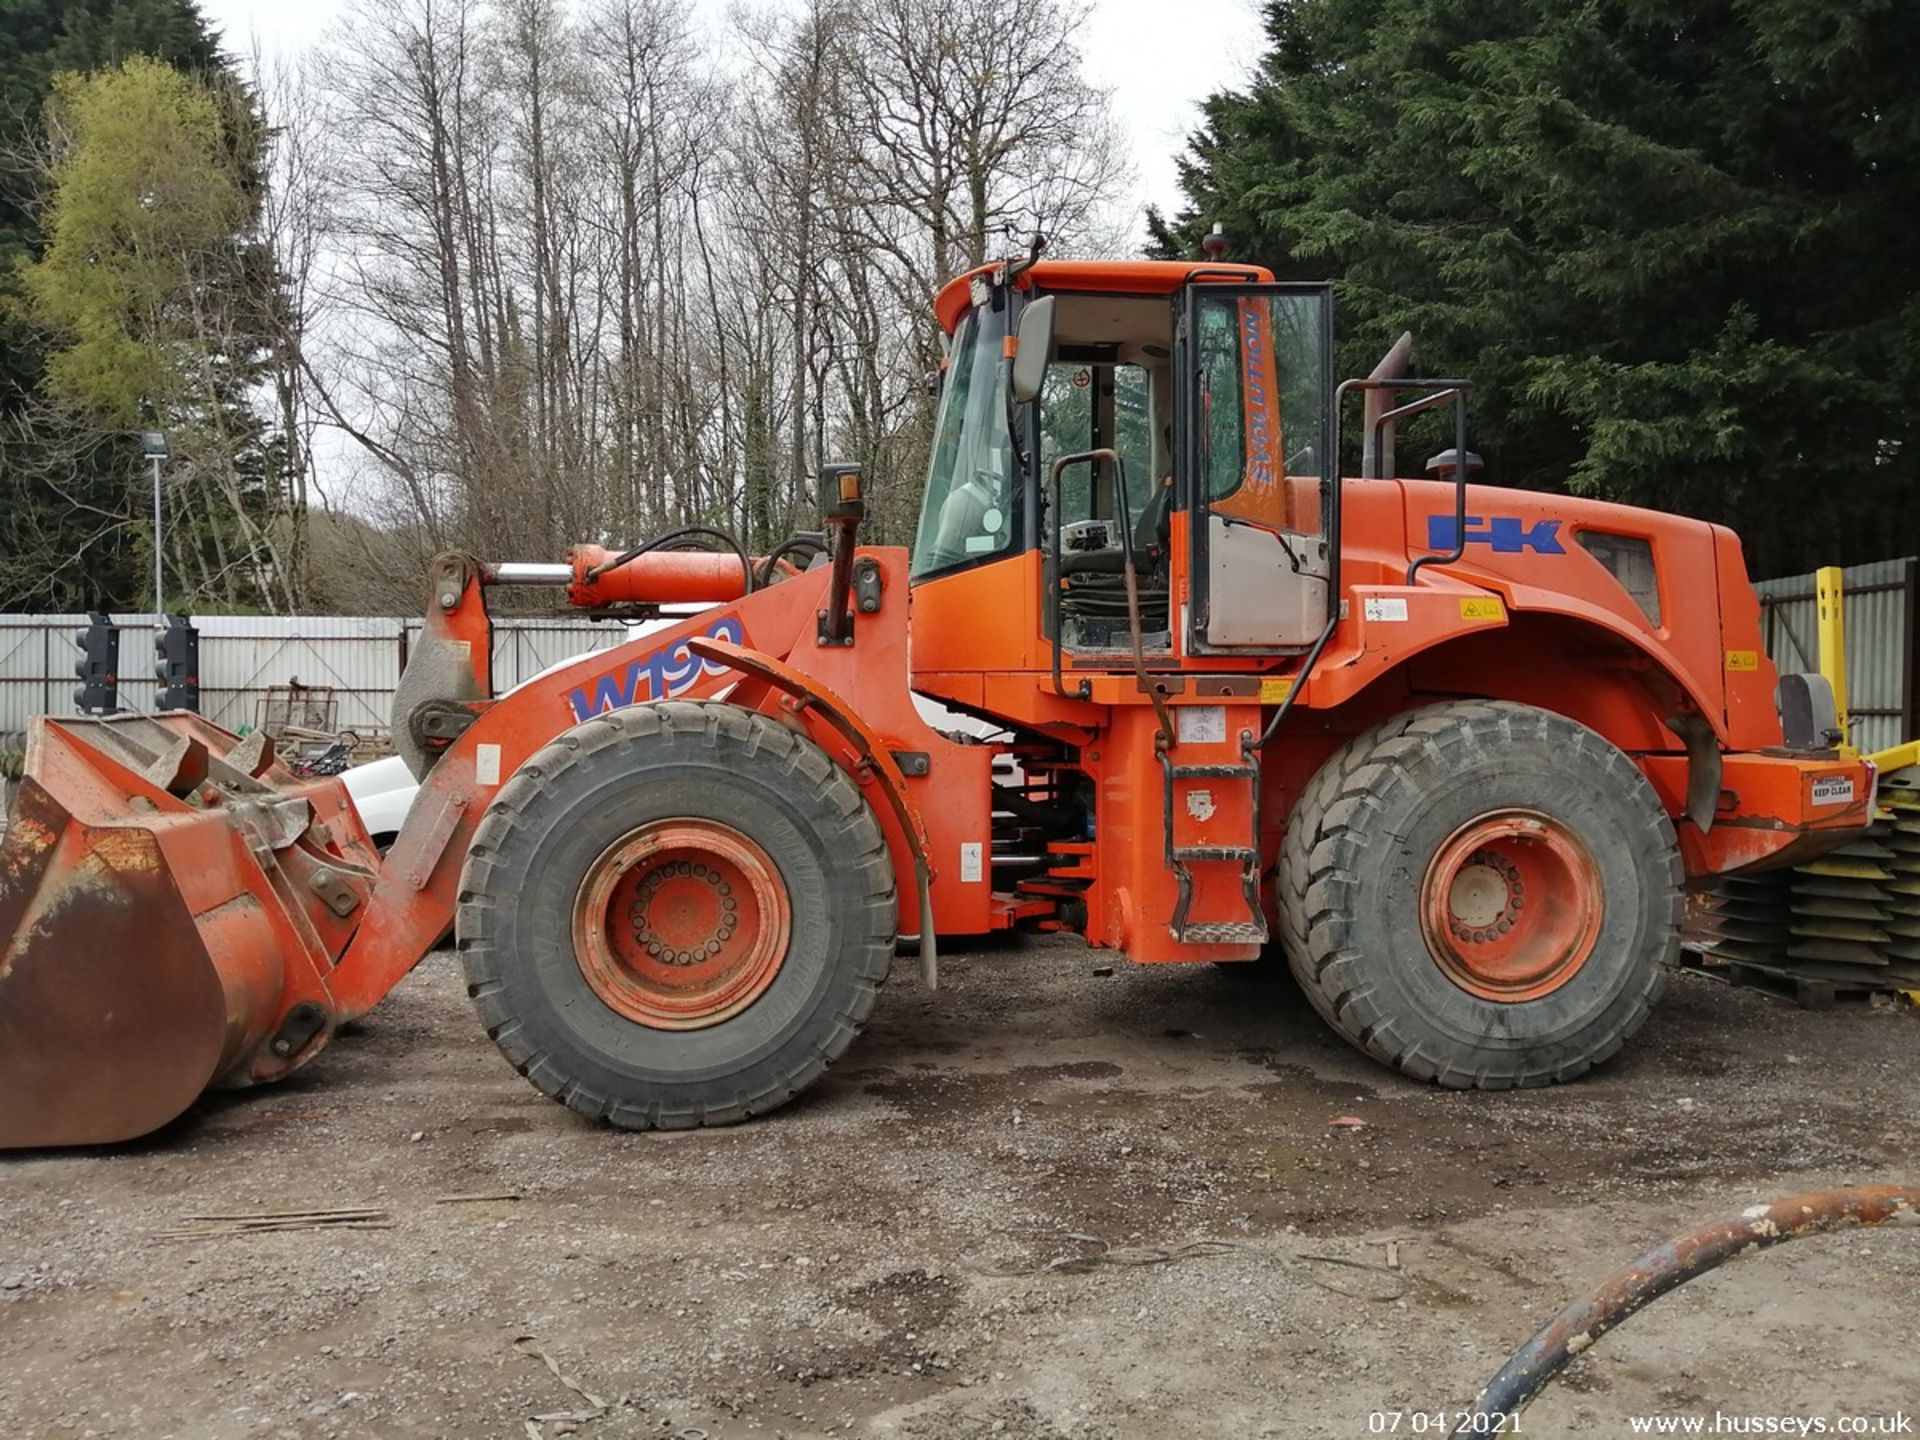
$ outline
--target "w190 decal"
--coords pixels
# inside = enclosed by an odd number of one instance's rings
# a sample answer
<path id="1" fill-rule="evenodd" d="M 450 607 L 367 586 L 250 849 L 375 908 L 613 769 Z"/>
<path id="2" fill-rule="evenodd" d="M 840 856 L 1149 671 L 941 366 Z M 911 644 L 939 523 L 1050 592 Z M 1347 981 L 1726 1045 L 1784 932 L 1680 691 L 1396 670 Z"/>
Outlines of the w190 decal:
<path id="1" fill-rule="evenodd" d="M 677 695 L 691 688 L 702 674 L 715 675 L 726 673 L 727 667 L 691 654 L 684 639 L 663 647 L 570 691 L 567 698 L 577 722 L 608 711 Z M 715 620 L 705 631 L 704 635 L 745 645 L 745 630 L 737 616 L 728 615 Z"/>
<path id="2" fill-rule="evenodd" d="M 1497 553 L 1518 553 L 1529 550 L 1544 554 L 1565 554 L 1564 547 L 1556 535 L 1563 521 L 1556 519 L 1539 520 L 1529 525 L 1519 517 L 1505 516 L 1483 517 L 1467 516 L 1465 522 L 1465 545 L 1484 544 Z M 1428 548 L 1444 552 L 1453 550 L 1456 540 L 1455 516 L 1451 515 L 1433 515 L 1428 518 Z"/>

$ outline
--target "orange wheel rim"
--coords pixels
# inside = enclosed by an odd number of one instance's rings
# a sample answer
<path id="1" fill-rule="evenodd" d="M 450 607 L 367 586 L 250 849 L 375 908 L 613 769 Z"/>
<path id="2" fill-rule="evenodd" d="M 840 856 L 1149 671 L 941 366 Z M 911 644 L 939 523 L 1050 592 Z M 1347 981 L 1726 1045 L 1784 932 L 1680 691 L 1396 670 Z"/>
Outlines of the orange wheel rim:
<path id="1" fill-rule="evenodd" d="M 714 1025 L 743 1011 L 769 988 L 787 954 L 791 932 L 791 904 L 781 873 L 760 845 L 728 826 L 705 820 L 677 819 L 645 825 L 609 847 L 596 861 L 580 887 L 573 913 L 573 945 L 581 972 L 596 995 L 622 1017 L 652 1028 L 678 1030 Z"/>
<path id="2" fill-rule="evenodd" d="M 1455 985 L 1480 998 L 1503 1003 L 1525 1002 L 1550 994 L 1570 982 L 1594 952 L 1604 915 L 1604 896 L 1597 865 L 1584 842 L 1566 825 L 1538 811 L 1506 808 L 1477 818 L 1453 832 L 1428 865 L 1420 894 L 1421 926 L 1430 955 Z"/>

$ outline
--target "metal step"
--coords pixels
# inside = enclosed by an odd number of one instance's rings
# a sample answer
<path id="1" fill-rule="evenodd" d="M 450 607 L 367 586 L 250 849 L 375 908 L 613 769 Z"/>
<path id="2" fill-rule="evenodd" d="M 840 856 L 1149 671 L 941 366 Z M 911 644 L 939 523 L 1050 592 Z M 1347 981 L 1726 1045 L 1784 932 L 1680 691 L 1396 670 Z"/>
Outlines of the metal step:
<path id="1" fill-rule="evenodd" d="M 1174 938 L 1184 943 L 1209 944 L 1265 944 L 1269 938 L 1268 930 L 1263 920 L 1247 922 L 1210 922 L 1188 923 L 1183 930 L 1174 932 Z"/>
<path id="2" fill-rule="evenodd" d="M 1178 863 L 1200 861 L 1236 861 L 1244 864 L 1256 861 L 1259 853 L 1254 849 L 1246 847 L 1193 846 L 1189 847 L 1175 847 L 1172 851 L 1172 859 Z"/>
<path id="3" fill-rule="evenodd" d="M 1177 882 L 1177 900 L 1168 925 L 1169 933 L 1180 943 L 1208 945 L 1258 945 L 1267 942 L 1268 932 L 1259 897 L 1259 767 L 1250 763 L 1176 764 L 1164 750 L 1159 756 L 1164 778 L 1163 798 L 1165 859 Z M 1215 780 L 1247 783 L 1251 796 L 1251 841 L 1249 845 L 1174 845 L 1174 794 L 1179 781 Z M 1241 867 L 1240 879 L 1249 918 L 1242 921 L 1190 922 L 1188 918 L 1195 882 L 1189 866 L 1193 863 L 1234 863 Z"/>

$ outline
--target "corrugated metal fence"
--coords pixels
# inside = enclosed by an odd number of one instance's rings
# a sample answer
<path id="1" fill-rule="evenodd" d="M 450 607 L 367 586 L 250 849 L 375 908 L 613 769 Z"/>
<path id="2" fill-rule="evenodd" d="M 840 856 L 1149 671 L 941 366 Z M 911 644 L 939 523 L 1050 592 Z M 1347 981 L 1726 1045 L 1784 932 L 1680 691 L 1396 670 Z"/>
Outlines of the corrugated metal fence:
<path id="1" fill-rule="evenodd" d="M 385 727 L 396 684 L 421 621 L 378 617 L 285 617 L 195 616 L 199 628 L 202 714 L 231 730 L 256 725 L 268 687 L 294 682 L 333 689 L 337 727 Z M 21 730 L 32 715 L 74 715 L 76 633 L 88 623 L 85 614 L 0 615 L 0 731 Z M 621 643 L 626 637 L 624 626 L 583 620 L 498 618 L 494 623 L 494 676 L 500 689 L 516 684 L 567 658 Z M 150 709 L 154 695 L 152 619 L 122 619 L 120 697 L 123 708 Z"/>
<path id="2" fill-rule="evenodd" d="M 1849 698 L 1856 744 L 1869 753 L 1888 748 L 1920 735 L 1916 720 L 1916 646 L 1920 641 L 1920 560 L 1906 558 L 1855 566 L 1844 570 L 1845 616 Z M 1817 617 L 1814 575 L 1808 574 L 1760 582 L 1757 586 L 1763 608 L 1763 633 L 1769 655 L 1781 672 L 1818 670 Z"/>

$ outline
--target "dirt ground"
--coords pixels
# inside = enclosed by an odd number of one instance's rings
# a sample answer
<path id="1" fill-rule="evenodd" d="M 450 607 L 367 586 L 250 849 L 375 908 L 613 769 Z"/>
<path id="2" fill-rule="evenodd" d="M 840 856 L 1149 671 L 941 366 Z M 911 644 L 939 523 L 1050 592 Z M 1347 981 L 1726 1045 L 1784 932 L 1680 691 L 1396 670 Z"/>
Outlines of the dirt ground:
<path id="1" fill-rule="evenodd" d="M 1809 1187 L 1920 1176 L 1920 1020 L 1888 1010 L 1810 1013 L 1685 977 L 1629 1052 L 1598 1076 L 1555 1091 L 1462 1096 L 1404 1083 L 1345 1048 L 1289 992 L 1225 970 L 1116 968 L 1073 943 L 948 956 L 940 994 L 929 996 L 903 958 L 869 1031 L 830 1078 L 785 1112 L 742 1128 L 669 1136 L 606 1132 L 543 1099 L 509 1070 L 475 1022 L 451 957 L 436 955 L 376 1013 L 288 1084 L 215 1100 L 150 1142 L 113 1151 L 39 1154 L 0 1161 L 0 1436 L 24 1437 L 794 1437 L 1344 1437 L 1370 1434 L 1370 1413 L 1458 1407 L 1551 1310 L 1648 1244 L 1699 1219 Z M 1877 1231 L 1814 1239 L 1721 1270 L 1652 1308 L 1583 1357 L 1523 1418 L 1525 1435 L 1625 1435 L 1632 1414 L 1912 1415 L 1920 1392 L 1920 1232 Z M 196 1213 L 349 1206 L 387 1210 L 392 1228 L 164 1240 L 153 1232 Z M 607 1408 L 563 1386 L 535 1349 Z M 1437 1433 L 1428 1419 L 1402 1418 L 1398 1433 Z"/>

